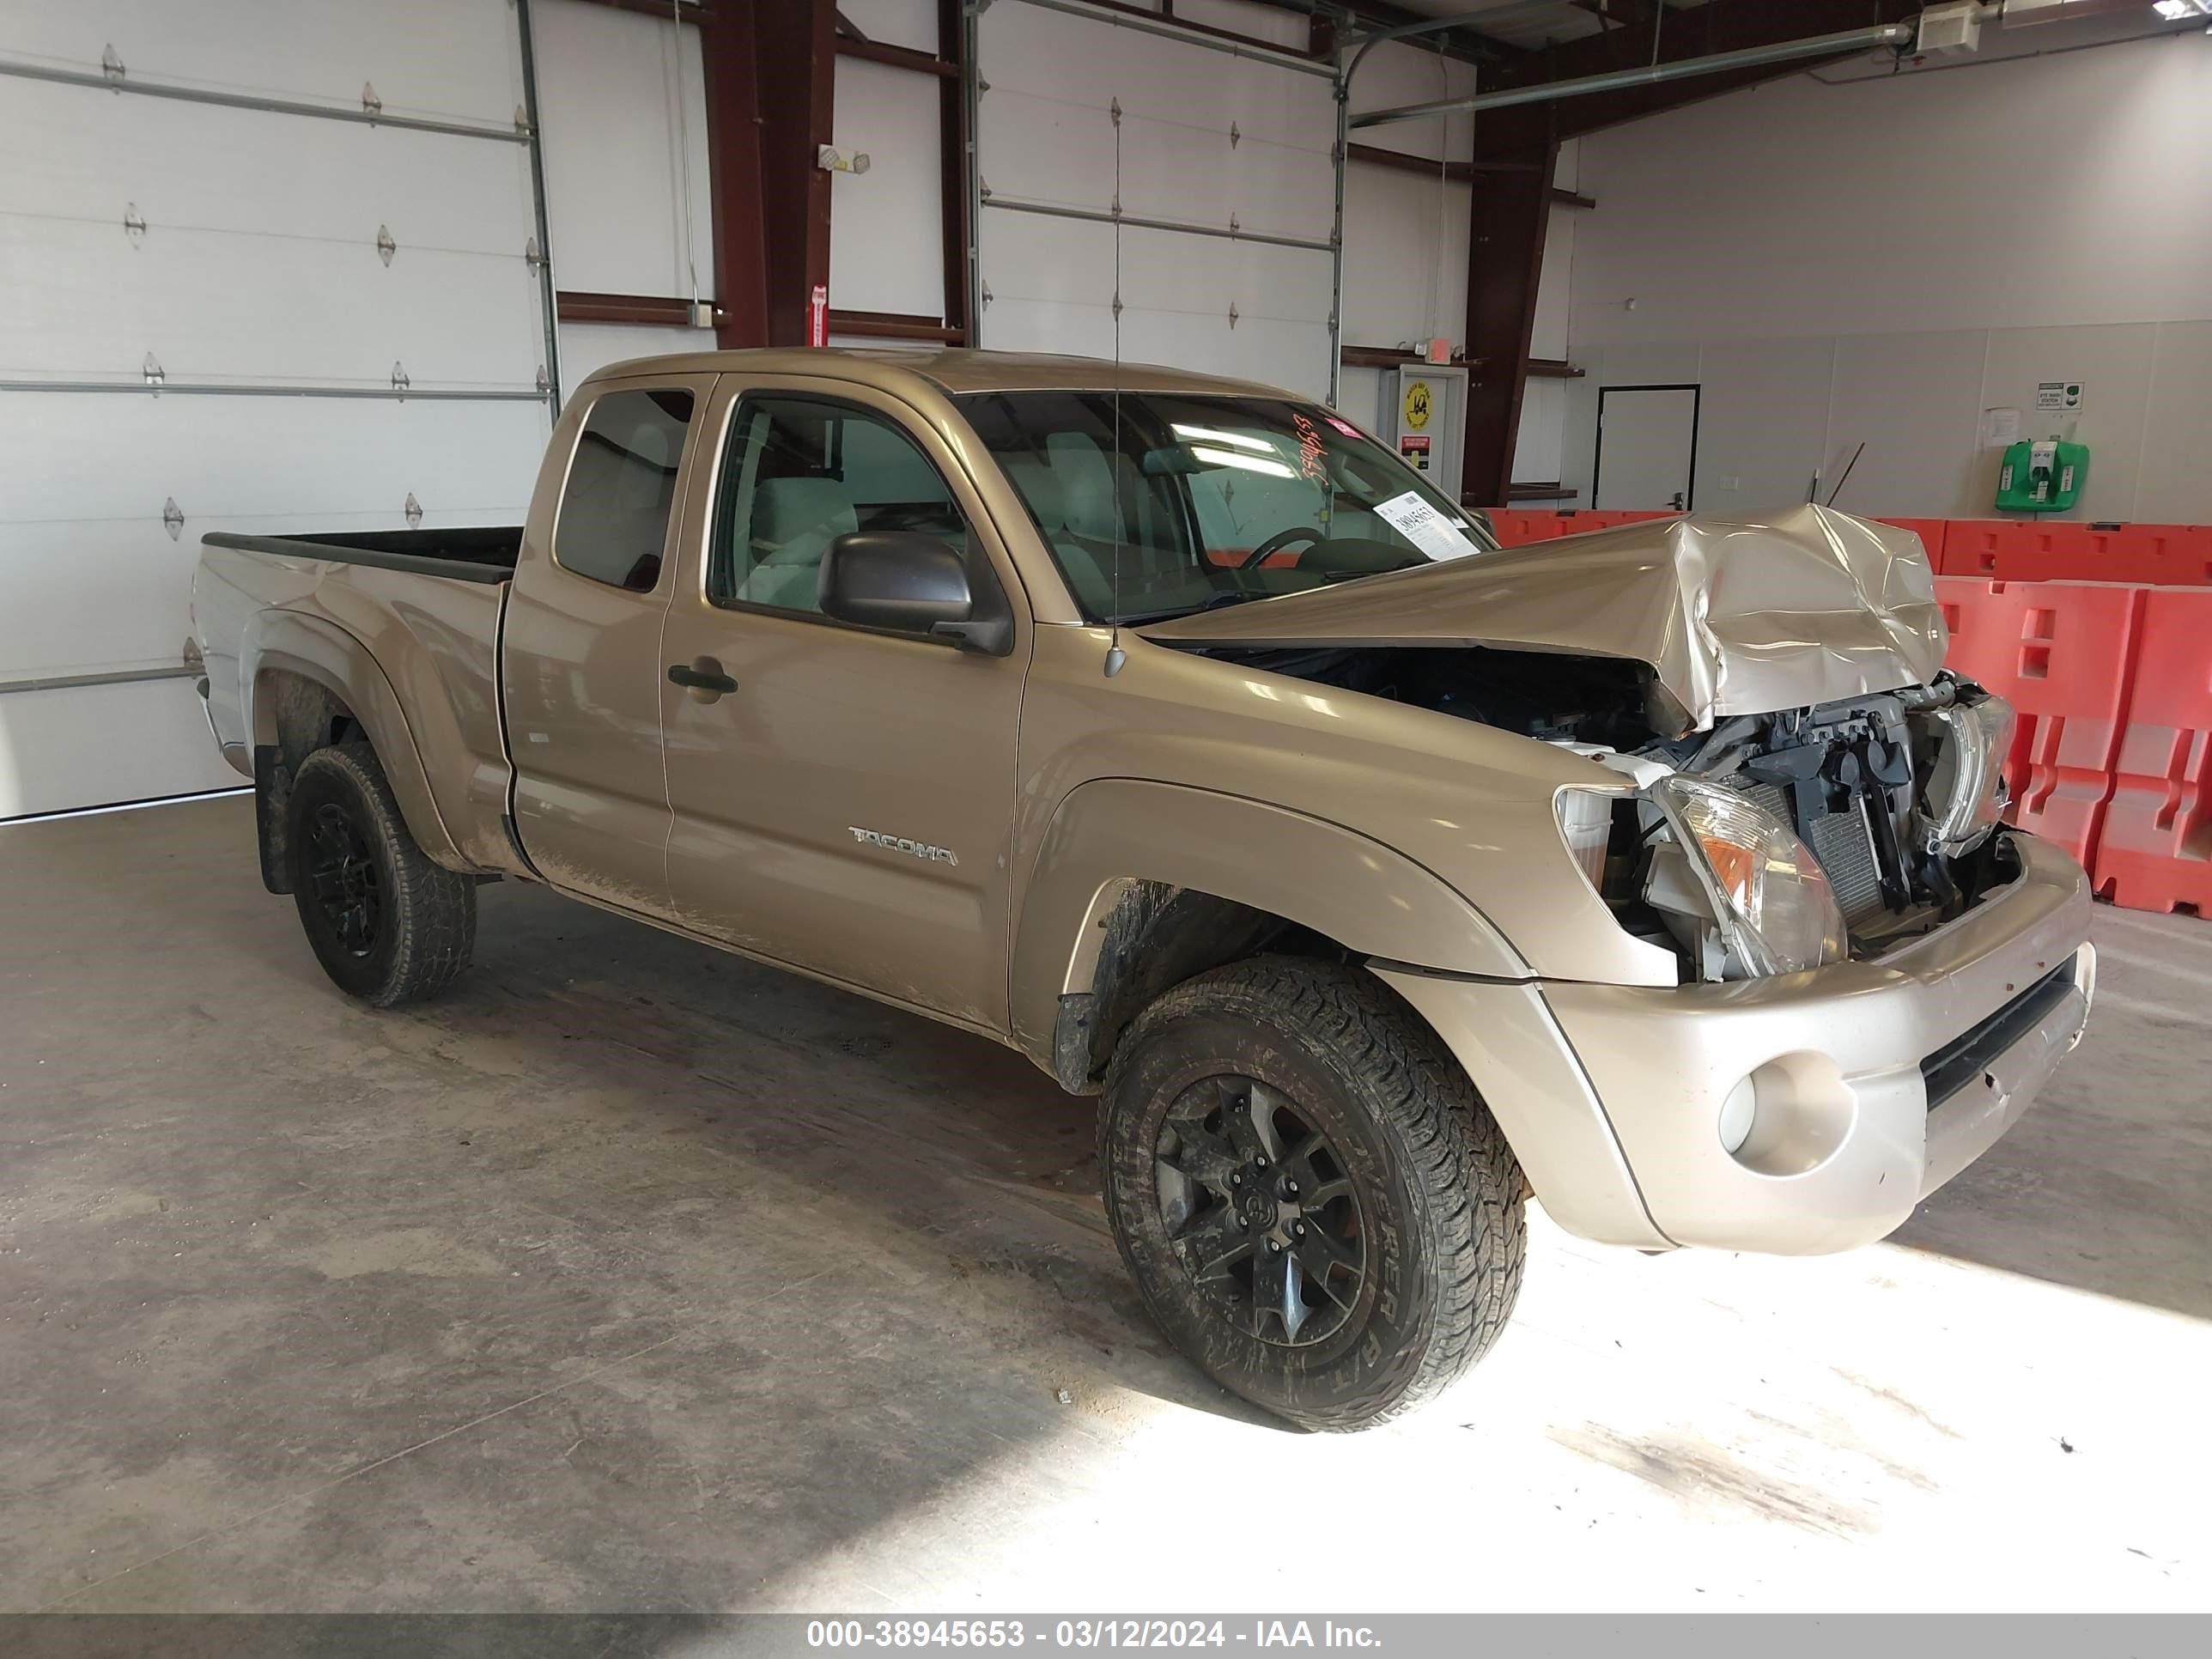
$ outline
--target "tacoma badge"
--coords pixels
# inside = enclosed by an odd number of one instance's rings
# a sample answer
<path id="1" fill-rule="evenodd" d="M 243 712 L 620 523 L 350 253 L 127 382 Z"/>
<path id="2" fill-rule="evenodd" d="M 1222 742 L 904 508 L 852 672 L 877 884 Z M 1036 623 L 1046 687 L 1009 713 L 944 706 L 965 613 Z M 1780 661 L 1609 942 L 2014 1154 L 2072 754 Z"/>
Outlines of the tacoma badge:
<path id="1" fill-rule="evenodd" d="M 950 849 L 854 826 L 848 826 L 848 830 L 859 842 L 890 850 L 897 851 L 924 860 L 957 866 L 957 856 Z"/>

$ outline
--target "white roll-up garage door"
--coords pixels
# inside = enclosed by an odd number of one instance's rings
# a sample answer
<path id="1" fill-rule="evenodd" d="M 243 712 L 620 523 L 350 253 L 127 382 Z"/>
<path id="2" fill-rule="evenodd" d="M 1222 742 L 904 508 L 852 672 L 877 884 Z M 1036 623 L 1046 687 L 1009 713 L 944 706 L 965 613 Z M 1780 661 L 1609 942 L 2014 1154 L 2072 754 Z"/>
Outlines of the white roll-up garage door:
<path id="1" fill-rule="evenodd" d="M 191 579 L 201 533 L 435 526 L 520 521 L 548 425 L 546 329 L 535 254 L 536 216 L 515 9 L 507 0 L 295 0 L 280 8 L 252 0 L 110 0 L 96 7 L 0 3 L 0 817 L 205 791 L 240 781 L 216 757 L 184 659 Z"/>
<path id="2" fill-rule="evenodd" d="M 977 162 L 986 193 L 979 228 L 979 264 L 986 295 L 981 342 L 991 348 L 1114 356 L 1118 299 L 1121 357 L 1251 378 L 1322 397 L 1328 391 L 1332 351 L 1334 101 L 1331 77 L 1258 54 L 1235 55 L 1130 27 L 1112 14 L 1027 0 L 1006 0 L 985 11 L 978 25 Z"/>

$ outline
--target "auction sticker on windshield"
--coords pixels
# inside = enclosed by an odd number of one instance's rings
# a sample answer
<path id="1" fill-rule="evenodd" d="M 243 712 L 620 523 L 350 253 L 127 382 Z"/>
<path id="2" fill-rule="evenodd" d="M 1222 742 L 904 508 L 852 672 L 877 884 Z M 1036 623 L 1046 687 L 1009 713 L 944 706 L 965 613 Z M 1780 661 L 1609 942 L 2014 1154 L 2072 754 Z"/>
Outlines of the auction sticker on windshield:
<path id="1" fill-rule="evenodd" d="M 1464 528 L 1424 501 L 1417 493 L 1410 491 L 1377 504 L 1373 510 L 1431 559 L 1437 562 L 1464 556 L 1481 550 L 1466 535 Z"/>

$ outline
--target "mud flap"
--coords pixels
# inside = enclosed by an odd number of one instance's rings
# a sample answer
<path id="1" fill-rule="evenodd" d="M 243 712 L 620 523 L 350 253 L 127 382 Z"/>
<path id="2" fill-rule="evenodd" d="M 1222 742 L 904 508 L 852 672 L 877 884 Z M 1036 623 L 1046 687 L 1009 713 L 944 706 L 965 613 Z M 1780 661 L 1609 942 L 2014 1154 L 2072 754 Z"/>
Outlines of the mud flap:
<path id="1" fill-rule="evenodd" d="M 256 827 L 262 878 L 266 890 L 274 895 L 288 895 L 293 890 L 288 871 L 287 815 L 291 776 L 276 744 L 259 744 L 253 750 Z"/>

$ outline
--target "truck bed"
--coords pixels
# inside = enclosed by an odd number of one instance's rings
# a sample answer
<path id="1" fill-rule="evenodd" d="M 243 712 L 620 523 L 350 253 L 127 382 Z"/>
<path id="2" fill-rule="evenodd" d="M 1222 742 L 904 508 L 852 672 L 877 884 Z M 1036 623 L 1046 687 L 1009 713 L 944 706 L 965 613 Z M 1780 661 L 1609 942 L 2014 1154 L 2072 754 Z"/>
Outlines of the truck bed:
<path id="1" fill-rule="evenodd" d="M 512 578 L 523 537 L 523 526 L 413 531 L 340 532 L 287 536 L 259 536 L 215 532 L 201 538 L 205 545 L 262 553 L 285 558 L 329 561 L 476 582 L 497 583 Z"/>
<path id="2" fill-rule="evenodd" d="M 253 775 L 255 744 L 276 740 L 301 749 L 316 725 L 343 714 L 373 741 L 413 832 L 434 860 L 465 872 L 504 872 L 515 858 L 503 827 L 508 768 L 500 723 L 497 653 L 503 609 L 524 536 L 520 526 L 455 529 L 267 536 L 208 532 L 193 586 L 193 628 L 205 665 L 209 721 L 223 755 L 242 773 Z"/>

